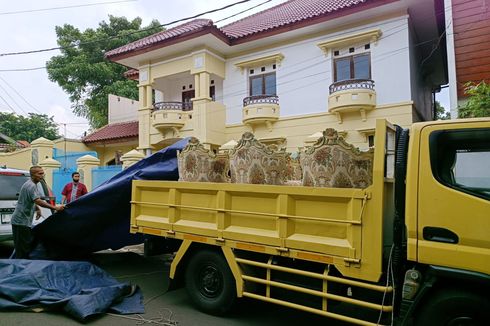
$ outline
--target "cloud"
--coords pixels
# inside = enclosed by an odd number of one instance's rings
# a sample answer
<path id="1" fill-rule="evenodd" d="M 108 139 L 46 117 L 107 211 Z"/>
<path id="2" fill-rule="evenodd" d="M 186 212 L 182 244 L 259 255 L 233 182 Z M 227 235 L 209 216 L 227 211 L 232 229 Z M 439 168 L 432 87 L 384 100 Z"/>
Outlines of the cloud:
<path id="1" fill-rule="evenodd" d="M 47 114 L 54 117 L 54 121 L 59 124 L 58 130 L 60 135 L 65 136 L 65 123 L 66 125 L 66 138 L 78 138 L 83 136 L 84 132 L 89 129 L 86 119 L 79 117 L 75 116 L 71 111 L 71 110 L 58 105 L 54 105 L 49 107 Z"/>
<path id="2" fill-rule="evenodd" d="M 224 0 L 212 3 L 200 0 L 177 1 L 145 0 L 140 1 L 38 12 L 4 15 L 0 20 L 0 36 L 1 52 L 14 52 L 47 48 L 56 46 L 56 39 L 55 26 L 70 24 L 82 31 L 88 28 L 96 28 L 102 20 L 107 20 L 109 15 L 122 16 L 132 19 L 139 16 L 143 19 L 143 26 L 148 25 L 153 19 L 157 19 L 161 24 L 233 3 L 236 0 Z M 67 128 L 67 137 L 71 138 L 75 135 L 82 135 L 89 125 L 77 125 L 73 123 L 86 123 L 85 119 L 77 117 L 72 113 L 68 96 L 57 84 L 49 81 L 46 71 L 39 70 L 26 72 L 0 72 L 0 76 L 4 78 L 38 111 L 55 117 L 55 121 L 59 123 L 71 123 Z M 43 66 L 50 57 L 58 55 L 59 51 L 48 52 L 25 55 L 0 57 L 0 69 L 30 68 Z M 1 12 L 5 12 L 66 6 L 66 1 L 60 0 L 45 0 L 1 1 Z M 218 13 L 209 14 L 201 18 L 209 18 L 215 21 L 260 3 L 260 0 L 249 3 L 238 5 Z M 245 14 L 226 21 L 228 23 L 241 17 L 277 4 L 284 0 L 274 0 L 267 4 Z M 15 99 L 28 112 L 34 111 L 19 98 Z M 3 104 L 0 100 L 0 110 L 6 111 Z M 64 133 L 64 127 L 60 132 Z"/>

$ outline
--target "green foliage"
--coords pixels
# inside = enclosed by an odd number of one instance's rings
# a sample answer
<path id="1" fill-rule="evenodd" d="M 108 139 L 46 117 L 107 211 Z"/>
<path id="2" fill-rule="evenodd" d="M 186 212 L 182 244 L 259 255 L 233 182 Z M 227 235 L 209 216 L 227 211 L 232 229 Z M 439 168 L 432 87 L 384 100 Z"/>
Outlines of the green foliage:
<path id="1" fill-rule="evenodd" d="M 458 109 L 459 114 L 459 118 L 467 118 L 486 117 L 490 117 L 490 84 L 488 84 L 484 81 L 477 84 L 470 82 L 465 85 L 465 93 L 470 96 L 467 101 L 463 106 Z"/>
<path id="2" fill-rule="evenodd" d="M 96 29 L 87 29 L 83 32 L 71 25 L 57 26 L 56 31 L 59 46 L 64 47 L 61 51 L 61 55 L 52 57 L 47 63 L 47 68 L 49 79 L 57 83 L 70 96 L 73 112 L 77 115 L 88 119 L 92 127 L 97 128 L 107 124 L 108 102 L 108 95 L 112 94 L 138 100 L 137 82 L 126 79 L 123 75 L 128 69 L 127 67 L 111 62 L 103 57 L 106 52 L 162 30 L 159 22 L 155 20 L 147 27 L 141 27 L 141 17 L 129 21 L 124 17 L 109 16 L 109 22 L 102 21 Z M 79 46 L 70 47 L 75 44 Z"/>
<path id="3" fill-rule="evenodd" d="M 40 137 L 43 137 L 52 140 L 59 138 L 57 126 L 52 117 L 49 117 L 45 114 L 41 114 L 29 113 L 28 117 L 21 116 L 10 113 L 4 113 L 0 112 L 0 132 L 16 140 L 26 140 L 30 142 Z"/>
<path id="4" fill-rule="evenodd" d="M 450 112 L 445 111 L 445 107 L 441 106 L 440 102 L 436 101 L 435 104 L 436 108 L 435 112 L 436 116 L 435 115 L 435 120 L 448 120 L 452 117 L 450 117 Z"/>

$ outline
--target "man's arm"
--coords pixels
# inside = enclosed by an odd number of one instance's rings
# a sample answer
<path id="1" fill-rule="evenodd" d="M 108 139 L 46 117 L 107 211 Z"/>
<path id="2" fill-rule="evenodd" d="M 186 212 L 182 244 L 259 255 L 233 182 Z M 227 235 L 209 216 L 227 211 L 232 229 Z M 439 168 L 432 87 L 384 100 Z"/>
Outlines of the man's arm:
<path id="1" fill-rule="evenodd" d="M 88 191 L 85 185 L 83 184 L 81 184 L 82 188 L 82 190 L 81 188 L 82 191 L 81 195 L 84 195 L 88 193 Z"/>
<path id="2" fill-rule="evenodd" d="M 61 211 L 65 208 L 64 207 L 63 205 L 56 205 L 54 206 L 39 198 L 38 198 L 34 200 L 35 204 L 39 206 L 57 211 Z"/>
<path id="3" fill-rule="evenodd" d="M 65 185 L 61 193 L 62 195 L 61 203 L 62 205 L 66 203 L 65 202 L 67 198 L 69 192 L 68 189 L 68 185 L 71 183 L 69 183 Z"/>
<path id="4" fill-rule="evenodd" d="M 42 215 L 42 213 L 40 207 L 37 205 L 35 205 L 36 215 L 36 220 L 38 220 Z"/>

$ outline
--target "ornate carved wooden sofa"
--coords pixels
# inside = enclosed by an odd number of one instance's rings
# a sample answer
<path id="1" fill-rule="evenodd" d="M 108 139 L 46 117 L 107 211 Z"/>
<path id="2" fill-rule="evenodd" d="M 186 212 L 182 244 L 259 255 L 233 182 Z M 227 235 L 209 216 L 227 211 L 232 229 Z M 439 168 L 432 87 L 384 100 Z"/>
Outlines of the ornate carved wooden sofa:
<path id="1" fill-rule="evenodd" d="M 197 138 L 192 137 L 186 147 L 182 151 L 177 153 L 179 176 L 179 181 L 204 182 L 218 182 L 222 183 L 230 181 L 228 174 L 229 172 L 229 161 L 226 155 L 217 155 L 203 146 Z"/>
<path id="2" fill-rule="evenodd" d="M 286 154 L 285 149 L 279 150 L 266 146 L 255 139 L 253 133 L 245 132 L 236 147 L 230 153 L 230 160 L 231 182 L 236 183 L 264 184 L 277 185 L 284 184 L 286 171 Z"/>
<path id="3" fill-rule="evenodd" d="M 303 176 L 302 183 L 305 186 L 348 188 L 365 188 L 372 183 L 373 149 L 368 152 L 362 152 L 357 148 L 350 144 L 346 143 L 342 137 L 340 137 L 335 129 L 329 128 L 324 131 L 322 137 L 312 146 L 307 148 L 301 155 L 300 159 Z"/>
<path id="4" fill-rule="evenodd" d="M 286 173 L 285 177 L 286 179 L 285 183 L 286 185 L 297 186 L 301 186 L 302 184 L 302 175 L 303 175 L 300 162 L 300 153 L 296 153 L 293 157 L 293 153 L 287 153 L 286 162 Z"/>

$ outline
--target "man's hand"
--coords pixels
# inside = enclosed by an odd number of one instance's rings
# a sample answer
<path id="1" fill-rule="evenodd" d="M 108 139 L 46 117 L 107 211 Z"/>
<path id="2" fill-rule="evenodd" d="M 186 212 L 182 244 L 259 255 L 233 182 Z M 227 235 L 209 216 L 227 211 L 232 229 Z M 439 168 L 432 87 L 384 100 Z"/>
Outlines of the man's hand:
<path id="1" fill-rule="evenodd" d="M 65 205 L 56 205 L 54 208 L 55 211 L 60 212 L 64 210 Z"/>
<path id="2" fill-rule="evenodd" d="M 36 210 L 36 215 L 35 219 L 38 220 L 42 215 L 41 211 L 38 207 Z"/>

